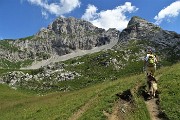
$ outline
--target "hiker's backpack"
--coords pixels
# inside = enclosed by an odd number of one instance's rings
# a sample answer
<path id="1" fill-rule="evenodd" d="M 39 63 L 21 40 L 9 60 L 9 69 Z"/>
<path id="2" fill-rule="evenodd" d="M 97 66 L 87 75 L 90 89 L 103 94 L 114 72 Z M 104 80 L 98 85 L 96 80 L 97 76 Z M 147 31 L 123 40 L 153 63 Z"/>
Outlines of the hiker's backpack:
<path id="1" fill-rule="evenodd" d="M 147 66 L 152 67 L 156 64 L 155 63 L 154 60 L 155 62 L 154 58 L 155 60 L 154 55 L 149 55 L 147 62 Z"/>

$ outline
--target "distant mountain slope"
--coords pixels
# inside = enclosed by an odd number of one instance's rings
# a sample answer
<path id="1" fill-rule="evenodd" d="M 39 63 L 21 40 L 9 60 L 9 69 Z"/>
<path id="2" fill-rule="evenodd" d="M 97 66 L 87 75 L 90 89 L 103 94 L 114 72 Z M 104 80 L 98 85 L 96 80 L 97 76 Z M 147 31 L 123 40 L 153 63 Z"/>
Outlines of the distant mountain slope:
<path id="1" fill-rule="evenodd" d="M 22 67 L 30 64 L 34 61 L 32 68 L 35 64 L 36 68 L 46 65 L 52 62 L 64 60 L 64 58 L 59 56 L 65 55 L 66 59 L 83 55 L 87 52 L 88 53 L 99 51 L 104 47 L 99 47 L 105 45 L 110 46 L 105 49 L 108 49 L 115 45 L 114 49 L 125 51 L 127 54 L 129 50 L 137 54 L 141 57 L 145 54 L 145 50 L 149 47 L 155 50 L 156 54 L 163 60 L 174 62 L 178 61 L 180 57 L 180 35 L 174 32 L 161 29 L 160 27 L 143 19 L 139 17 L 135 16 L 129 22 L 127 27 L 121 32 L 115 29 L 110 29 L 106 31 L 104 29 L 98 28 L 94 26 L 89 22 L 83 20 L 72 18 L 63 18 L 59 17 L 46 28 L 43 28 L 35 35 L 20 39 L 16 40 L 6 40 L 0 41 L 0 55 L 1 62 L 9 63 L 19 65 Z M 96 50 L 90 50 L 96 47 Z M 24 63 L 16 63 L 19 61 Z M 39 61 L 43 61 L 41 65 Z M 0 64 L 1 67 L 5 66 Z M 117 40 L 119 42 L 116 44 Z M 85 52 L 84 50 L 89 50 Z M 73 55 L 70 57 L 68 56 Z"/>
<path id="2" fill-rule="evenodd" d="M 119 31 L 114 29 L 110 29 L 106 31 L 104 29 L 98 28 L 94 26 L 89 22 L 83 20 L 72 18 L 63 18 L 59 17 L 46 28 L 42 28 L 37 34 L 26 38 L 22 38 L 17 40 L 8 40 L 0 41 L 0 48 L 1 52 L 0 53 L 0 57 L 1 59 L 5 59 L 11 61 L 20 61 L 29 59 L 38 61 L 45 60 L 55 55 L 61 56 L 64 55 L 71 53 L 77 50 L 89 50 L 95 47 L 99 47 L 103 45 L 109 44 L 110 42 L 117 41 L 118 37 Z"/>
<path id="3" fill-rule="evenodd" d="M 94 49 L 80 51 L 82 50 L 75 50 L 77 51 L 72 53 L 64 56 L 54 56 L 54 55 L 49 59 L 45 60 L 41 62 L 34 62 L 32 66 L 28 67 L 28 68 L 32 69 L 33 68 L 38 68 L 45 65 L 49 64 L 53 62 L 63 61 L 73 57 L 85 55 L 85 54 L 90 53 L 96 52 L 105 49 L 109 49 L 113 47 L 113 48 L 117 50 L 124 51 L 126 55 L 125 54 L 126 59 L 129 59 L 128 54 L 134 53 L 137 58 L 138 56 L 141 60 L 142 59 L 145 53 L 147 48 L 152 48 L 160 60 L 163 61 L 176 62 L 179 60 L 180 56 L 180 46 L 178 46 L 180 43 L 180 35 L 174 32 L 163 30 L 158 26 L 151 23 L 139 17 L 135 16 L 129 21 L 127 28 L 125 28 L 122 32 L 118 32 L 114 29 L 110 29 L 106 32 L 111 35 L 113 32 L 113 37 L 109 37 L 112 39 L 111 40 L 108 45 L 107 43 L 104 47 L 104 45 L 101 47 L 98 46 Z M 52 25 L 49 27 L 52 28 Z M 54 31 L 58 32 L 55 30 L 54 30 Z M 72 34 L 74 33 L 69 33 Z M 45 35 L 40 35 L 43 36 Z M 87 36 L 90 37 L 92 36 Z M 118 44 L 117 42 L 118 39 Z"/>
<path id="4" fill-rule="evenodd" d="M 36 69 L 40 68 L 44 66 L 46 66 L 52 63 L 63 61 L 73 58 L 80 56 L 87 55 L 85 54 L 90 54 L 104 50 L 110 49 L 117 44 L 118 40 L 116 39 L 112 41 L 109 44 L 103 45 L 99 47 L 95 47 L 89 50 L 78 50 L 74 51 L 71 53 L 64 55 L 61 56 L 57 55 L 53 55 L 49 58 L 46 60 L 39 61 L 35 61 L 32 63 L 33 64 L 26 67 L 22 67 L 21 69 Z"/>
<path id="5" fill-rule="evenodd" d="M 135 16 L 129 21 L 127 28 L 126 28 L 120 33 L 119 37 L 119 41 L 115 48 L 120 48 L 118 49 L 126 48 L 129 44 L 133 43 L 135 45 L 134 48 L 135 49 L 139 48 L 142 50 L 138 51 L 144 53 L 147 48 L 152 48 L 157 55 L 159 55 L 160 58 L 164 60 L 172 61 L 172 62 L 180 60 L 180 34 L 178 34 L 174 32 L 161 29 L 159 26 L 155 25 L 154 24 L 147 21 L 146 20 L 139 17 Z"/>

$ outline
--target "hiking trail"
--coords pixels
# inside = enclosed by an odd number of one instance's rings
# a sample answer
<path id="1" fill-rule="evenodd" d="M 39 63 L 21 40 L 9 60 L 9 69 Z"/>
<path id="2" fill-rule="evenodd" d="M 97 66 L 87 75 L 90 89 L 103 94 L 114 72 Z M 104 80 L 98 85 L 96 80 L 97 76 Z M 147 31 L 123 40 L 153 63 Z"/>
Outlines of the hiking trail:
<path id="1" fill-rule="evenodd" d="M 128 95 L 129 97 L 132 92 L 137 92 L 140 87 L 144 87 L 145 89 L 145 86 L 142 86 L 136 85 L 133 89 L 125 91 L 121 94 L 117 94 L 120 98 L 115 104 L 113 108 L 113 110 L 112 114 L 106 113 L 108 112 L 103 112 L 106 117 L 107 115 L 108 119 L 109 120 L 122 120 L 126 119 L 126 117 L 125 113 L 127 113 L 130 111 L 127 109 L 132 109 L 133 107 L 127 97 Z M 146 94 L 144 90 L 144 94 L 142 96 L 144 97 L 144 101 L 145 103 L 150 116 L 150 119 L 153 120 L 168 120 L 168 119 L 164 113 L 160 110 L 159 104 L 160 100 L 159 102 L 159 98 L 158 96 L 155 98 L 149 100 L 148 101 L 146 97 L 147 93 Z M 155 78 L 158 80 L 162 75 L 159 75 Z M 122 98 L 123 97 L 125 98 Z"/>
<path id="2" fill-rule="evenodd" d="M 93 105 L 93 103 L 97 98 L 97 96 L 96 96 L 92 98 L 86 103 L 84 103 L 86 104 L 81 107 L 74 113 L 73 114 L 68 120 L 78 120 L 82 115 L 84 113 Z"/>
<path id="3" fill-rule="evenodd" d="M 118 113 L 120 113 L 120 106 L 121 104 L 119 100 L 115 103 L 115 104 L 113 108 L 113 113 L 111 114 L 107 113 L 109 112 L 103 111 L 103 113 L 108 119 L 109 120 L 123 120 L 122 117 L 122 115 Z"/>
<path id="4" fill-rule="evenodd" d="M 154 98 L 149 100 L 145 100 L 145 102 L 147 109 L 149 112 L 151 120 L 166 120 L 167 119 L 165 114 L 160 110 L 159 101 L 160 103 L 159 96 L 156 97 L 158 98 Z M 157 80 L 158 81 L 161 76 L 163 76 L 161 75 L 163 74 L 159 75 L 155 77 Z"/>
<path id="5" fill-rule="evenodd" d="M 145 102 L 147 108 L 149 112 L 151 120 L 163 120 L 159 117 L 160 109 L 159 111 L 159 106 L 157 104 L 158 98 L 153 98 L 153 99 L 146 101 Z"/>
<path id="6" fill-rule="evenodd" d="M 103 112 L 106 117 L 107 115 L 108 120 L 125 120 L 127 116 L 126 115 L 127 113 L 131 111 L 132 105 L 133 104 L 129 101 L 123 100 L 124 99 L 119 99 L 115 104 L 113 108 L 112 114 L 106 113 L 108 112 Z"/>
<path id="7" fill-rule="evenodd" d="M 128 90 L 126 90 L 121 93 L 121 92 L 116 94 L 116 96 L 120 97 L 119 98 L 115 103 L 112 109 L 112 113 L 111 114 L 105 111 L 103 111 L 104 115 L 106 116 L 108 120 L 122 120 L 126 119 L 127 115 L 127 113 L 129 113 L 132 109 L 133 108 L 132 99 L 131 100 L 132 96 L 131 91 L 129 88 Z"/>

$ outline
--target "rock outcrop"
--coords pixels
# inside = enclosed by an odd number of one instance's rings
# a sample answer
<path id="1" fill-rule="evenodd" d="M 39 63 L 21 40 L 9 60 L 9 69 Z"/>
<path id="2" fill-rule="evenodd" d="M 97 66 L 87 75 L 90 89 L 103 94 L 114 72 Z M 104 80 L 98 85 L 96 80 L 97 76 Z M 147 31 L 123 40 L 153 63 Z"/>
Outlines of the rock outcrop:
<path id="1" fill-rule="evenodd" d="M 76 50 L 89 50 L 95 47 L 97 47 L 108 44 L 112 41 L 118 39 L 118 35 L 119 31 L 114 29 L 111 29 L 107 31 L 103 30 L 105 29 L 98 28 L 93 25 L 89 22 L 80 19 L 70 18 L 63 18 L 59 17 L 52 23 L 46 28 L 42 28 L 36 35 L 16 40 L 6 41 L 6 46 L 4 47 L 5 44 L 0 45 L 1 52 L 0 54 L 1 54 L 0 58 L 5 58 L 9 60 L 18 60 L 16 61 L 28 59 L 41 61 L 42 60 L 50 58 L 53 55 L 59 55 L 59 56 L 67 54 L 72 52 Z M 6 48 L 7 44 L 9 48 Z"/>
<path id="2" fill-rule="evenodd" d="M 16 71 L 8 72 L 0 77 L 0 83 L 5 83 L 9 85 L 11 87 L 15 88 L 20 87 L 32 90 L 38 90 L 44 91 L 52 89 L 58 82 L 72 80 L 76 78 L 81 76 L 80 74 L 74 71 L 68 71 L 63 68 L 67 65 L 63 64 L 52 64 L 41 68 L 37 71 L 32 73 L 27 73 L 20 71 Z M 64 88 L 58 87 L 60 88 L 56 88 L 57 90 L 61 90 Z"/>
<path id="3" fill-rule="evenodd" d="M 173 59 L 177 59 L 180 58 L 180 34 L 178 34 L 174 32 L 161 29 L 159 26 L 155 25 L 154 24 L 147 21 L 146 20 L 136 16 L 135 17 L 131 17 L 133 18 L 129 21 L 127 28 L 124 29 L 120 34 L 118 43 L 115 48 L 121 48 L 121 46 L 123 46 L 127 47 L 130 42 L 131 41 L 135 41 L 142 44 L 137 44 L 136 48 L 137 47 L 139 47 L 143 48 L 142 51 L 150 47 L 155 51 L 153 52 L 158 52 L 159 56 L 160 54 L 162 58 L 169 58 L 176 57 Z"/>

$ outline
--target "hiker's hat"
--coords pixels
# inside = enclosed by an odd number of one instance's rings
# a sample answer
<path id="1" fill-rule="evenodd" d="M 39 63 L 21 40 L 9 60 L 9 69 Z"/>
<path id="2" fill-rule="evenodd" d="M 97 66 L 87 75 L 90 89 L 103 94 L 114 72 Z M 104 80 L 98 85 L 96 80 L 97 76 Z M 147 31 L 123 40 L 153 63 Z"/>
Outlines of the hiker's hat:
<path id="1" fill-rule="evenodd" d="M 148 48 L 147 51 L 148 53 L 152 53 L 152 49 L 150 48 Z"/>

